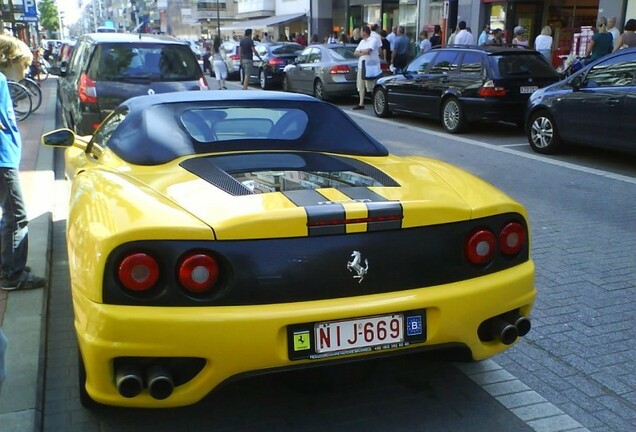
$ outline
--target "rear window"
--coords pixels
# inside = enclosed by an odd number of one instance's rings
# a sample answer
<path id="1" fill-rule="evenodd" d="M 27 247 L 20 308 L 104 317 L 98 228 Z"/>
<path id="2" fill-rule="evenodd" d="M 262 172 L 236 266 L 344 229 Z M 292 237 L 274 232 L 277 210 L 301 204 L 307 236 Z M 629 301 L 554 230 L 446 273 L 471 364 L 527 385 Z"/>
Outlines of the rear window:
<path id="1" fill-rule="evenodd" d="M 543 78 L 554 77 L 556 74 L 552 66 L 547 63 L 542 55 L 537 53 L 533 53 L 517 54 L 512 53 L 504 55 L 494 55 L 489 58 L 496 64 L 493 69 L 498 76 L 492 78 L 494 78 L 545 77 Z"/>
<path id="2" fill-rule="evenodd" d="M 349 47 L 341 46 L 343 47 L 330 48 L 332 56 L 335 60 L 351 60 L 358 58 L 354 55 L 355 47 Z"/>
<path id="3" fill-rule="evenodd" d="M 304 47 L 298 44 L 284 44 L 286 45 L 277 46 L 273 46 L 271 50 L 273 54 L 278 55 L 290 54 L 294 54 L 304 49 Z"/>
<path id="4" fill-rule="evenodd" d="M 88 71 L 89 77 L 96 81 L 112 81 L 135 82 L 140 80 L 149 81 L 195 81 L 199 79 L 201 74 L 199 65 L 189 46 L 183 45 L 141 44 L 127 43 L 125 44 L 100 44 L 97 48 Z"/>

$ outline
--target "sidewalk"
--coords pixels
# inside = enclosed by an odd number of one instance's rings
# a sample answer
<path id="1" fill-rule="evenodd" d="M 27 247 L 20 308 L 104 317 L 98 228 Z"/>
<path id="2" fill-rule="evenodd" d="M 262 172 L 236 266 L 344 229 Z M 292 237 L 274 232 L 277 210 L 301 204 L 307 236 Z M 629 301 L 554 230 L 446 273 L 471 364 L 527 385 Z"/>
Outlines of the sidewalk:
<path id="1" fill-rule="evenodd" d="M 6 379 L 0 395 L 0 431 L 39 431 L 41 427 L 41 408 L 44 373 L 44 357 L 39 354 L 45 350 L 46 337 L 46 315 L 48 291 L 51 287 L 36 290 L 8 292 L 0 290 L 0 324 L 9 341 L 6 357 Z M 43 99 L 41 107 L 18 125 L 23 139 L 22 159 L 20 169 L 22 187 L 29 217 L 29 244 L 28 265 L 32 267 L 34 273 L 48 278 L 49 272 L 51 226 L 54 197 L 53 149 L 41 146 L 39 138 L 42 134 L 55 128 L 56 116 L 56 78 L 52 77 L 42 83 Z"/>

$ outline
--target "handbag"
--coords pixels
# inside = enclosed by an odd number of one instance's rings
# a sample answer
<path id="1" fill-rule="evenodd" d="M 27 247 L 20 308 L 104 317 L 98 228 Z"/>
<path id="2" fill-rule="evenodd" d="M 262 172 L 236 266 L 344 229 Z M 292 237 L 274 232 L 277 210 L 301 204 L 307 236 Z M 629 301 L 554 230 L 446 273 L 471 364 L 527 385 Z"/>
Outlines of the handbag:
<path id="1" fill-rule="evenodd" d="M 372 60 L 371 62 L 366 60 L 362 60 L 362 78 L 365 80 L 374 80 L 379 78 L 383 76 L 383 73 L 379 61 Z"/>

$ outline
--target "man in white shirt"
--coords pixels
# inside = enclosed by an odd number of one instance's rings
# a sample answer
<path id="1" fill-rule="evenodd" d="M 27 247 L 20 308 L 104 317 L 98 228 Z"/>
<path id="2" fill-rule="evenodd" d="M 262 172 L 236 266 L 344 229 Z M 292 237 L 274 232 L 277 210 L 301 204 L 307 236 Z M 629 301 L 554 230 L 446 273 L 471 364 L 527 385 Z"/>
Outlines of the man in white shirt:
<path id="1" fill-rule="evenodd" d="M 611 33 L 613 38 L 613 44 L 617 44 L 616 43 L 620 36 L 620 31 L 615 27 L 616 23 L 616 17 L 611 17 L 608 19 L 607 26 L 607 31 Z"/>
<path id="2" fill-rule="evenodd" d="M 390 47 L 391 52 L 393 52 L 395 47 L 394 48 L 394 43 L 397 36 L 397 27 L 396 25 L 392 27 L 392 32 L 387 35 L 386 39 L 389 41 Z"/>
<path id="3" fill-rule="evenodd" d="M 460 21 L 458 25 L 459 31 L 455 37 L 454 42 L 455 45 L 474 45 L 474 39 L 472 34 L 466 30 L 466 21 Z"/>
<path id="4" fill-rule="evenodd" d="M 359 94 L 359 104 L 353 107 L 353 110 L 361 110 L 365 108 L 364 104 L 364 100 L 366 92 L 372 92 L 375 81 L 374 79 L 366 79 L 362 74 L 362 61 L 366 62 L 366 65 L 376 65 L 379 71 L 380 69 L 380 61 L 379 54 L 381 47 L 381 41 L 376 38 L 371 36 L 371 30 L 368 25 L 361 28 L 361 35 L 362 39 L 358 46 L 354 52 L 355 56 L 359 57 L 358 62 L 357 80 L 356 83 Z"/>

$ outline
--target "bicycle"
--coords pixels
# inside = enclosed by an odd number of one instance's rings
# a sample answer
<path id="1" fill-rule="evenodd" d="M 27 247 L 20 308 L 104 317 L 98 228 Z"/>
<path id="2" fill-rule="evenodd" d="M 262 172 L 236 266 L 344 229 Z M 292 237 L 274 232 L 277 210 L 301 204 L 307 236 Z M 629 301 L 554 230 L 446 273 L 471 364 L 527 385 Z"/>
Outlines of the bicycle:
<path id="1" fill-rule="evenodd" d="M 29 77 L 25 77 L 25 78 L 18 82 L 26 87 L 31 97 L 33 105 L 31 112 L 35 112 L 41 105 L 42 101 L 42 91 L 38 82 Z"/>
<path id="2" fill-rule="evenodd" d="M 15 116 L 18 121 L 23 121 L 32 113 L 32 99 L 29 90 L 23 85 L 14 81 L 9 81 L 7 82 L 10 94 L 12 100 Z"/>

